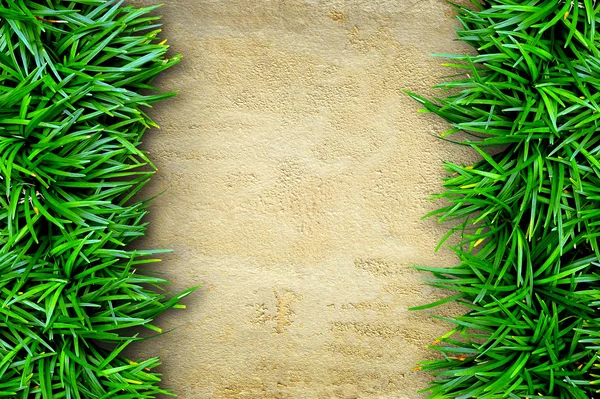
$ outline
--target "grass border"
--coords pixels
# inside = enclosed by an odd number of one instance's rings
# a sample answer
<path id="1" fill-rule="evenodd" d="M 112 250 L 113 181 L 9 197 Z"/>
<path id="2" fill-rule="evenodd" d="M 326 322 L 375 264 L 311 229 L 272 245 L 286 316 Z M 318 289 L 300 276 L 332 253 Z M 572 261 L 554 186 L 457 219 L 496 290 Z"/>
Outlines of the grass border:
<path id="1" fill-rule="evenodd" d="M 453 327 L 428 347 L 440 353 L 440 360 L 422 362 L 418 368 L 429 372 L 435 377 L 426 391 L 428 398 L 520 398 L 585 399 L 597 396 L 600 379 L 600 318 L 597 311 L 600 304 L 600 247 L 600 136 L 599 132 L 600 58 L 597 31 L 599 5 L 594 1 L 531 0 L 527 1 L 489 0 L 481 4 L 476 1 L 469 7 L 454 4 L 461 27 L 457 38 L 476 49 L 476 55 L 442 55 L 456 74 L 437 86 L 444 96 L 430 100 L 413 93 L 407 94 L 451 125 L 441 138 L 472 148 L 482 159 L 471 166 L 445 162 L 444 192 L 434 197 L 446 203 L 428 216 L 455 223 L 441 242 L 454 235 L 459 244 L 450 245 L 460 262 L 452 268 L 416 267 L 433 275 L 426 282 L 435 287 L 453 292 L 447 299 L 415 308 L 422 310 L 455 301 L 469 309 L 463 316 L 451 318 L 433 316 Z M 495 146 L 504 149 L 494 156 L 488 150 Z M 467 138 L 453 139 L 458 131 Z"/>
<path id="2" fill-rule="evenodd" d="M 138 194 L 157 170 L 140 146 L 146 130 L 157 126 L 143 110 L 177 93 L 160 93 L 152 83 L 157 75 L 180 62 L 181 56 L 167 57 L 168 45 L 158 38 L 161 26 L 154 7 L 136 8 L 114 0 L 0 0 L 0 397 L 54 399 L 142 399 L 170 393 L 160 387 L 160 375 L 153 370 L 160 364 L 158 357 L 133 361 L 122 354 L 130 343 L 143 339 L 135 331 L 142 327 L 154 335 L 163 332 L 152 320 L 170 308 L 185 308 L 178 302 L 196 288 L 172 296 L 165 290 L 169 282 L 150 272 L 144 266 L 157 261 L 163 250 L 135 250 L 130 244 L 145 234 L 149 200 L 139 200 Z"/>

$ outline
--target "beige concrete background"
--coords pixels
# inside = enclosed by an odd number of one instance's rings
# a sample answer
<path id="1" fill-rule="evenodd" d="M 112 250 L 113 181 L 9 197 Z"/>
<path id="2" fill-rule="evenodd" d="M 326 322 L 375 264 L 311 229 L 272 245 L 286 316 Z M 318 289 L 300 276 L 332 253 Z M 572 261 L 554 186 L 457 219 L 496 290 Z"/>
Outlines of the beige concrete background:
<path id="1" fill-rule="evenodd" d="M 147 194 L 166 192 L 153 205 L 147 246 L 175 249 L 160 266 L 177 290 L 202 283 L 202 289 L 186 301 L 188 311 L 174 311 L 160 320 L 162 327 L 175 331 L 138 346 L 137 355 L 162 357 L 166 384 L 183 398 L 419 398 L 418 390 L 426 386 L 428 376 L 410 369 L 420 360 L 436 355 L 423 348 L 448 327 L 429 319 L 426 312 L 409 312 L 406 308 L 439 299 L 440 294 L 425 286 L 410 264 L 451 265 L 455 261 L 449 252 L 433 253 L 436 243 L 448 229 L 432 220 L 420 221 L 420 217 L 437 206 L 426 198 L 440 189 L 441 160 L 468 161 L 467 152 L 432 137 L 447 127 L 434 117 L 416 113 L 417 106 L 400 91 L 406 89 L 433 95 L 429 87 L 450 73 L 431 53 L 464 52 L 465 46 L 455 41 L 453 11 L 443 0 L 163 0 L 164 34 L 175 53 L 184 53 L 183 64 L 160 77 L 161 87 L 182 90 L 178 98 L 158 105 L 152 114 L 163 129 L 150 132 L 145 143 L 160 170 Z M 136 0 L 137 5 L 156 4 L 155 0 Z"/>

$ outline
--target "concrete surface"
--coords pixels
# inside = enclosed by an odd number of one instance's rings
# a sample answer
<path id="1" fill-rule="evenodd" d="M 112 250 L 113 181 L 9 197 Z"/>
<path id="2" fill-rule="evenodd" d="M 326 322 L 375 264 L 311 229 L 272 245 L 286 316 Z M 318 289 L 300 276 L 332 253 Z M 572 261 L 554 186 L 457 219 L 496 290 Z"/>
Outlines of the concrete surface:
<path id="1" fill-rule="evenodd" d="M 467 161 L 471 155 L 431 136 L 447 127 L 434 117 L 416 113 L 418 107 L 400 91 L 406 89 L 433 95 L 429 87 L 450 73 L 432 53 L 465 51 L 465 46 L 455 41 L 453 11 L 443 0 L 163 0 L 164 38 L 168 38 L 174 53 L 184 53 L 183 63 L 160 78 L 162 87 L 182 90 L 178 98 L 159 105 L 151 112 L 162 128 L 149 134 L 145 143 L 160 170 L 147 195 L 167 191 L 153 205 L 149 238 L 140 245 L 175 249 L 160 266 L 177 290 L 202 282 L 202 289 L 186 301 L 188 311 L 174 311 L 160 320 L 161 327 L 175 331 L 137 347 L 136 356 L 161 356 L 166 384 L 184 398 L 418 398 L 429 377 L 411 369 L 419 360 L 436 356 L 424 348 L 448 327 L 429 318 L 427 312 L 409 312 L 406 308 L 440 299 L 440 294 L 422 284 L 422 275 L 409 268 L 411 264 L 450 265 L 455 262 L 449 251 L 433 252 L 436 243 L 448 229 L 432 220 L 420 221 L 420 217 L 437 206 L 426 198 L 440 189 L 441 160 Z M 136 0 L 137 5 L 155 4 L 156 0 Z"/>

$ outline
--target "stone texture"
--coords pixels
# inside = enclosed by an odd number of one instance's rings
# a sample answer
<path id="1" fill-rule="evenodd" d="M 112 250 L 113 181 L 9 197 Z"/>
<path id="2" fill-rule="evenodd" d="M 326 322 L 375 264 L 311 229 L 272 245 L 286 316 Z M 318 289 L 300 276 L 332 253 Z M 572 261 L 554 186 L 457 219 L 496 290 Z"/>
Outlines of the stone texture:
<path id="1" fill-rule="evenodd" d="M 419 398 L 417 391 L 427 385 L 427 375 L 410 369 L 420 360 L 437 356 L 424 348 L 448 327 L 428 317 L 428 312 L 409 312 L 407 308 L 439 299 L 442 294 L 425 286 L 410 264 L 451 265 L 455 260 L 448 250 L 433 251 L 448 227 L 420 217 L 438 206 L 426 198 L 440 189 L 441 161 L 469 162 L 473 155 L 432 136 L 447 127 L 434 117 L 416 113 L 418 107 L 401 90 L 435 94 L 431 87 L 449 73 L 431 53 L 465 52 L 465 46 L 455 41 L 453 11 L 443 0 L 163 0 L 164 34 L 175 53 L 184 53 L 183 64 L 160 77 L 161 87 L 182 90 L 178 98 L 162 103 L 150 112 L 163 128 L 149 133 L 145 144 L 160 170 L 146 194 L 164 193 L 153 204 L 148 238 L 140 246 L 175 249 L 156 269 L 173 281 L 175 290 L 202 283 L 202 289 L 186 300 L 188 311 L 172 311 L 158 322 L 170 333 L 135 347 L 135 356 L 161 356 L 166 384 L 185 399 L 226 398 Z M 135 5 L 155 4 L 155 0 L 136 0 Z M 456 313 L 457 309 L 446 306 L 441 313 Z"/>

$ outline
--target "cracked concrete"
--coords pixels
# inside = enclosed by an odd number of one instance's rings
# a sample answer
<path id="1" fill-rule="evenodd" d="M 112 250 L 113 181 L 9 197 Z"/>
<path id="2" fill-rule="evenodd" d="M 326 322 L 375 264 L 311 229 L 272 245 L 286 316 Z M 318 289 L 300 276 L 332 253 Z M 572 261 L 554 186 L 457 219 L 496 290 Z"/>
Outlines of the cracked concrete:
<path id="1" fill-rule="evenodd" d="M 455 261 L 449 251 L 433 252 L 437 242 L 449 228 L 420 217 L 437 207 L 426 198 L 440 189 L 441 161 L 468 162 L 472 154 L 432 137 L 446 126 L 434 117 L 416 113 L 418 108 L 401 90 L 433 94 L 431 87 L 449 73 L 429 54 L 466 51 L 455 39 L 452 9 L 442 0 L 163 0 L 164 33 L 174 52 L 185 54 L 181 65 L 160 77 L 161 87 L 182 90 L 178 98 L 159 104 L 151 113 L 163 129 L 150 132 L 145 143 L 160 170 L 146 194 L 165 192 L 153 203 L 149 236 L 140 246 L 175 249 L 157 269 L 174 282 L 174 290 L 201 283 L 203 288 L 186 300 L 187 311 L 173 311 L 159 320 L 162 327 L 172 332 L 136 347 L 136 356 L 161 356 L 165 384 L 184 398 L 419 398 L 418 390 L 426 385 L 428 376 L 410 369 L 419 361 L 436 355 L 424 348 L 448 327 L 429 318 L 427 312 L 409 312 L 406 308 L 440 299 L 440 293 L 425 286 L 410 264 L 451 265 Z M 155 4 L 155 0 L 136 0 L 137 5 Z M 451 314 L 457 310 L 447 306 L 440 311 Z"/>

